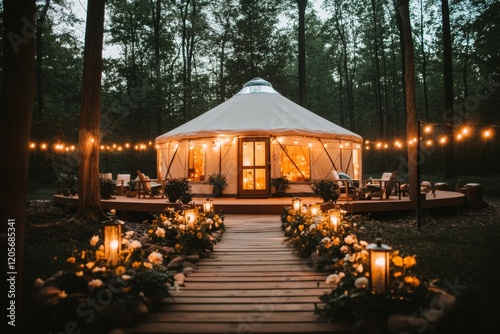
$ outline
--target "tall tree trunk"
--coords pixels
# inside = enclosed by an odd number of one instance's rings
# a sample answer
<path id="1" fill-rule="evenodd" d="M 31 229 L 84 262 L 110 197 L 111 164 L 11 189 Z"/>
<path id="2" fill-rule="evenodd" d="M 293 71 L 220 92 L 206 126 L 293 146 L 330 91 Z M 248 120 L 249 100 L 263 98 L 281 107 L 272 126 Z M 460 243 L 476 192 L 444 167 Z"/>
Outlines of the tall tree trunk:
<path id="1" fill-rule="evenodd" d="M 418 124 L 416 106 L 415 88 L 414 67 L 414 46 L 412 36 L 408 5 L 409 0 L 395 0 L 395 7 L 398 20 L 401 24 L 400 26 L 402 39 L 404 63 L 404 88 L 405 94 L 407 142 L 409 142 L 418 136 Z M 410 199 L 416 204 L 418 200 L 419 190 L 417 167 L 418 161 L 416 145 L 408 145 L 407 154 L 408 175 L 410 190 Z"/>
<path id="2" fill-rule="evenodd" d="M 430 120 L 429 113 L 428 97 L 427 80 L 427 58 L 425 48 L 424 27 L 424 21 L 423 16 L 424 18 L 423 0 L 420 0 L 420 35 L 421 41 L 420 46 L 421 44 L 422 64 L 422 79 L 423 85 L 424 101 L 426 120 L 428 121 Z"/>
<path id="3" fill-rule="evenodd" d="M 339 97 L 339 106 L 340 122 L 342 127 L 346 126 L 345 125 L 345 117 L 344 102 L 344 98 L 343 89 L 344 91 L 343 82 L 343 77 L 341 59 L 339 59 L 339 63 L 337 67 L 337 71 L 339 79 L 338 95 Z"/>
<path id="4" fill-rule="evenodd" d="M 44 100 L 43 77 L 43 45 L 42 41 L 43 27 L 47 14 L 50 4 L 50 0 L 46 0 L 44 7 L 40 15 L 37 20 L 36 45 L 36 79 L 38 110 L 38 116 L 43 117 L 45 105 Z"/>
<path id="5" fill-rule="evenodd" d="M 306 75 L 306 67 L 305 34 L 305 11 L 307 4 L 307 0 L 297 0 L 298 7 L 299 11 L 298 39 L 298 64 L 299 86 L 299 101 L 302 106 L 306 108 L 307 102 L 307 98 Z"/>
<path id="6" fill-rule="evenodd" d="M 79 144 L 79 194 L 78 198 L 79 210 L 78 214 L 85 219 L 97 223 L 106 217 L 102 210 L 100 200 L 99 160 L 101 103 L 101 81 L 103 64 L 102 55 L 104 26 L 105 0 L 89 0 L 87 10 L 82 88 L 80 119 Z"/>
<path id="7" fill-rule="evenodd" d="M 379 128 L 378 130 L 380 138 L 384 136 L 384 118 L 382 104 L 380 76 L 379 51 L 378 42 L 379 38 L 377 14 L 375 6 L 375 0 L 371 0 L 372 10 L 373 23 L 374 39 L 374 58 L 376 73 L 375 72 L 376 78 L 375 76 L 376 88 L 376 105 L 378 118 L 378 122 Z"/>
<path id="8" fill-rule="evenodd" d="M 160 48 L 161 38 L 160 34 L 161 20 L 161 0 L 157 0 L 155 1 L 151 0 L 150 2 L 153 27 L 154 51 L 155 56 L 154 60 L 155 64 L 155 103 L 155 108 L 156 128 L 157 134 L 161 133 L 162 129 L 162 119 L 161 115 L 162 107 L 162 88 L 161 69 Z"/>
<path id="9" fill-rule="evenodd" d="M 3 321 L 9 324 L 2 327 L 9 328 L 10 333 L 26 333 L 25 329 L 28 319 L 24 319 L 23 308 L 23 289 L 24 249 L 26 218 L 25 214 L 28 178 L 29 152 L 28 148 L 32 121 L 32 115 L 35 75 L 35 43 L 36 23 L 27 20 L 35 16 L 35 0 L 3 0 L 3 7 L 3 79 L 1 103 L 0 107 L 4 126 L 1 136 L 3 146 L 2 153 L 1 174 L 4 178 L 3 195 L 0 202 L 1 228 L 2 239 L 1 244 L 2 261 L 3 303 L 6 316 Z M 15 316 L 11 318 L 9 308 L 13 308 Z"/>
<path id="10" fill-rule="evenodd" d="M 449 178 L 454 175 L 454 154 L 453 150 L 454 148 L 453 125 L 454 121 L 453 98 L 452 60 L 452 44 L 450 26 L 449 9 L 448 0 L 442 0 L 442 22 L 444 51 L 443 56 L 444 67 L 443 71 L 444 87 L 444 107 L 445 133 L 449 141 L 445 147 L 445 177 Z"/>

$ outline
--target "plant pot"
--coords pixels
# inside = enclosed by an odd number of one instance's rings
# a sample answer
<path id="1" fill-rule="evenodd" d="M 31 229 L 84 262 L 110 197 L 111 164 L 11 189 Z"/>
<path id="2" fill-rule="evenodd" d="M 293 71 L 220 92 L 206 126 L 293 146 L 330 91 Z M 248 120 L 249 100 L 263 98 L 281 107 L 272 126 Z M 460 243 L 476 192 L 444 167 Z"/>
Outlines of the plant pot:
<path id="1" fill-rule="evenodd" d="M 113 191 L 108 189 L 101 189 L 100 192 L 101 199 L 111 199 L 113 194 Z"/>
<path id="2" fill-rule="evenodd" d="M 168 201 L 171 203 L 175 203 L 179 200 L 180 196 L 179 194 L 175 193 L 167 193 Z"/>
<path id="3" fill-rule="evenodd" d="M 220 187 L 216 186 L 214 186 L 213 189 L 213 194 L 212 192 L 213 197 L 221 197 L 222 195 L 222 189 Z"/>
<path id="4" fill-rule="evenodd" d="M 63 196 L 65 196 L 69 197 L 71 195 L 71 191 L 70 188 L 63 188 L 62 191 Z"/>

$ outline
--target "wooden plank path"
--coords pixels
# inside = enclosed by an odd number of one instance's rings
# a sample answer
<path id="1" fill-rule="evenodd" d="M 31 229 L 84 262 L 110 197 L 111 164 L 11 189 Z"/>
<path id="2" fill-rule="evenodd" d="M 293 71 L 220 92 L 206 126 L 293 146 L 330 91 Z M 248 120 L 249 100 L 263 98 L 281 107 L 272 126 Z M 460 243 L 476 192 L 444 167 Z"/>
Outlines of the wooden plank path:
<path id="1" fill-rule="evenodd" d="M 325 284 L 325 274 L 318 273 L 311 268 L 307 261 L 292 254 L 291 249 L 283 244 L 284 237 L 280 227 L 280 217 L 275 215 L 227 215 L 225 219 L 226 230 L 221 243 L 217 244 L 210 257 L 201 261 L 198 265 L 198 269 L 189 275 L 180 291 L 172 293 L 173 297 L 157 311 L 150 314 L 146 320 L 135 327 L 132 333 L 349 333 L 349 329 L 340 324 L 321 321 L 314 315 L 314 304 L 319 303 L 319 296 L 330 289 Z"/>

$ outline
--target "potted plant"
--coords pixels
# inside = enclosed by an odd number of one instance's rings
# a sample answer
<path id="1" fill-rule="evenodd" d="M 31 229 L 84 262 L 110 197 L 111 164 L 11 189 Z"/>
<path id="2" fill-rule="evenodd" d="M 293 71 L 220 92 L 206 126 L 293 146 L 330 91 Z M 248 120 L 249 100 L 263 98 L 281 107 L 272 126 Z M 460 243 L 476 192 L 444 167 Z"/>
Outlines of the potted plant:
<path id="1" fill-rule="evenodd" d="M 289 187 L 289 180 L 284 176 L 279 176 L 281 177 L 271 178 L 271 183 L 272 185 L 275 189 L 276 195 L 283 195 Z"/>
<path id="2" fill-rule="evenodd" d="M 208 181 L 209 184 L 213 186 L 213 196 L 215 197 L 219 197 L 222 195 L 222 191 L 227 187 L 227 180 L 225 176 L 221 173 L 210 174 Z"/>
<path id="3" fill-rule="evenodd" d="M 319 179 L 313 181 L 311 186 L 312 190 L 314 196 L 322 198 L 324 202 L 335 201 L 339 198 L 339 192 L 340 188 L 337 182 L 331 179 Z"/>
<path id="4" fill-rule="evenodd" d="M 188 178 L 174 178 L 166 181 L 165 187 L 165 192 L 167 195 L 169 202 L 174 203 L 180 199 L 183 203 L 188 203 L 192 200 L 191 187 L 187 179 Z"/>
<path id="5" fill-rule="evenodd" d="M 126 192 L 126 197 L 133 197 L 137 196 L 137 181 L 135 180 L 130 180 L 127 185 L 128 185 L 128 188 Z"/>
<path id="6" fill-rule="evenodd" d="M 116 186 L 113 180 L 108 178 L 102 177 L 100 177 L 100 193 L 101 199 L 111 199 L 115 192 L 115 188 Z"/>
<path id="7" fill-rule="evenodd" d="M 78 187 L 78 177 L 75 175 L 67 173 L 60 173 L 57 181 L 60 187 L 60 193 L 61 193 L 65 196 L 75 195 L 77 193 Z"/>

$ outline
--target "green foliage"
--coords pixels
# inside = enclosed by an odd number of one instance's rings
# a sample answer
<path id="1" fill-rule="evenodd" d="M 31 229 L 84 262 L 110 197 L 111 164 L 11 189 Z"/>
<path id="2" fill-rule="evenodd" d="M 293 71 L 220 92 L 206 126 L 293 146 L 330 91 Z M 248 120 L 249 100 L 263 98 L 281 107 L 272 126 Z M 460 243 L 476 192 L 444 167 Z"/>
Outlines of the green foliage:
<path id="1" fill-rule="evenodd" d="M 273 178 L 271 179 L 271 183 L 277 192 L 282 192 L 286 191 L 289 187 L 289 180 L 284 176 L 280 176 L 282 177 Z"/>
<path id="2" fill-rule="evenodd" d="M 335 201 L 337 200 L 340 194 L 340 188 L 337 182 L 331 179 L 320 179 L 316 180 L 313 180 L 311 186 L 313 195 L 321 198 L 324 202 Z"/>
<path id="3" fill-rule="evenodd" d="M 227 179 L 225 175 L 221 173 L 213 173 L 215 174 L 211 174 L 208 179 L 208 183 L 213 186 L 216 187 L 220 188 L 222 190 L 226 188 L 228 184 L 227 181 Z"/>
<path id="4" fill-rule="evenodd" d="M 184 203 L 189 203 L 192 199 L 191 187 L 187 179 L 188 178 L 173 178 L 166 181 L 165 187 L 165 192 L 168 196 L 169 202 L 175 203 L 180 199 Z"/>

